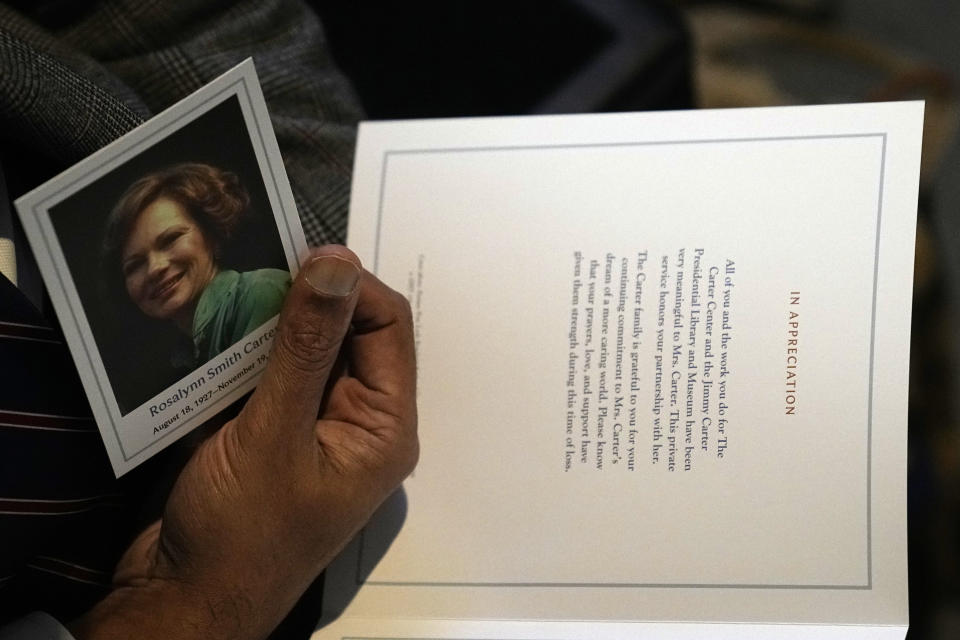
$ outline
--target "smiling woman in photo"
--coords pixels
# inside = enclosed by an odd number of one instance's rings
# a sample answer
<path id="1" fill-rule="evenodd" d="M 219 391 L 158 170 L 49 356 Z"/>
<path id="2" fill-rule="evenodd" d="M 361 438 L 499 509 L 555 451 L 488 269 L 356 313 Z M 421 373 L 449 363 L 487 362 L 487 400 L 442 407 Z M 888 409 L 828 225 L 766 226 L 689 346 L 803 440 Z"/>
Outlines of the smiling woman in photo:
<path id="1" fill-rule="evenodd" d="M 206 164 L 186 163 L 167 168 L 142 177 L 130 186 L 113 209 L 108 220 L 102 256 L 103 275 L 110 297 L 129 300 L 145 317 L 170 323 L 184 338 L 184 349 L 171 357 L 174 365 L 194 367 L 212 358 L 278 313 L 291 281 L 288 271 L 270 268 L 241 272 L 224 268 L 222 257 L 248 207 L 249 197 L 234 174 Z"/>

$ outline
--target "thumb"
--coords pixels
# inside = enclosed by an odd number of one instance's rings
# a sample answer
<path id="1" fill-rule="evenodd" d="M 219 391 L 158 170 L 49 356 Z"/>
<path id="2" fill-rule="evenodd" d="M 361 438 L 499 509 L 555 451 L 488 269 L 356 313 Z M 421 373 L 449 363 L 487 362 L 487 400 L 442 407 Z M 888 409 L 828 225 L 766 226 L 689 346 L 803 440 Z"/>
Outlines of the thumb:
<path id="1" fill-rule="evenodd" d="M 361 268 L 359 258 L 345 247 L 331 245 L 314 250 L 293 282 L 282 309 L 269 361 L 257 389 L 244 408 L 245 423 L 252 429 L 289 433 L 290 429 L 304 429 L 312 436 L 322 394 L 348 328 L 357 302 Z"/>

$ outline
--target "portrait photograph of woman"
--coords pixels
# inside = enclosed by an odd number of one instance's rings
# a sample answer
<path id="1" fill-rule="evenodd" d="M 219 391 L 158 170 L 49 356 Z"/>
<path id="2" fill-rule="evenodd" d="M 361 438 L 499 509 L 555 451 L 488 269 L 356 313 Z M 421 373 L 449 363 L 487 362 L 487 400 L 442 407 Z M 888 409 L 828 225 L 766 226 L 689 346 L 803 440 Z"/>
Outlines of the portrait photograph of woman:
<path id="1" fill-rule="evenodd" d="M 51 211 L 51 217 L 122 415 L 127 413 L 250 334 L 278 313 L 291 282 L 288 264 L 250 140 L 233 135 L 243 124 L 238 103 L 226 102 L 84 189 Z"/>
<path id="2" fill-rule="evenodd" d="M 206 164 L 189 163 L 177 165 L 145 176 L 131 186 L 113 210 L 108 222 L 102 264 L 103 280 L 111 295 L 122 299 L 125 295 L 146 317 L 170 322 L 189 342 L 181 360 L 192 368 L 212 358 L 278 313 L 290 284 L 290 272 L 274 268 L 263 268 L 241 273 L 221 266 L 223 250 L 247 209 L 249 198 L 235 175 Z"/>

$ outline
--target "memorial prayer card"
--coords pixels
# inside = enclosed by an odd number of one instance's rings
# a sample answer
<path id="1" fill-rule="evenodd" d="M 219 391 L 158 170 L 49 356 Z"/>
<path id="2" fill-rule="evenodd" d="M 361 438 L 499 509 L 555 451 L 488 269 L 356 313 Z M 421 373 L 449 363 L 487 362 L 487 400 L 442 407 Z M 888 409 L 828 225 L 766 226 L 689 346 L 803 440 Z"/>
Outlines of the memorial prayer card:
<path id="1" fill-rule="evenodd" d="M 363 123 L 355 161 L 348 244 L 377 276 L 409 297 L 415 319 L 421 459 L 413 474 L 327 572 L 324 619 L 313 637 L 342 639 L 835 638 L 903 638 L 907 627 L 906 485 L 907 389 L 914 243 L 923 106 L 921 102 L 776 108 Z"/>
<path id="2" fill-rule="evenodd" d="M 279 309 L 307 246 L 252 60 L 247 60 L 201 89 L 16 201 L 16 206 L 75 363 L 115 473 L 123 475 L 197 427 L 254 387 L 268 359 Z"/>

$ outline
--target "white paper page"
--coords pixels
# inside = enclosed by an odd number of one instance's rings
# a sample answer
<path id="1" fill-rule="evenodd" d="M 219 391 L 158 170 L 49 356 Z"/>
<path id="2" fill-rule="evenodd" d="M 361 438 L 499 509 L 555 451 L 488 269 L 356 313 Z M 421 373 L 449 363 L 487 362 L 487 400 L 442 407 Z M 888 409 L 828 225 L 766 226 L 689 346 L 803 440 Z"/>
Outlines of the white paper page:
<path id="1" fill-rule="evenodd" d="M 377 520 L 329 575 L 332 602 L 362 575 L 368 578 L 347 612 L 347 617 L 578 620 L 730 621 L 901 625 L 906 623 L 905 464 L 908 342 L 922 103 L 364 124 L 356 158 L 349 244 L 382 279 L 410 297 L 416 321 L 422 458 L 414 476 L 405 483 L 406 514 L 395 540 L 396 517 Z"/>
<path id="2" fill-rule="evenodd" d="M 794 625 L 784 624 L 767 625 L 722 623 L 710 624 L 654 623 L 642 625 L 624 623 L 497 621 L 435 620 L 384 620 L 352 618 L 338 621 L 329 627 L 314 634 L 314 638 L 335 638 L 339 640 L 628 640 L 660 640 L 667 637 L 673 640 L 767 640 L 774 637 L 780 640 L 806 640 L 813 637 L 822 640 L 903 640 L 906 630 L 905 626 Z"/>

